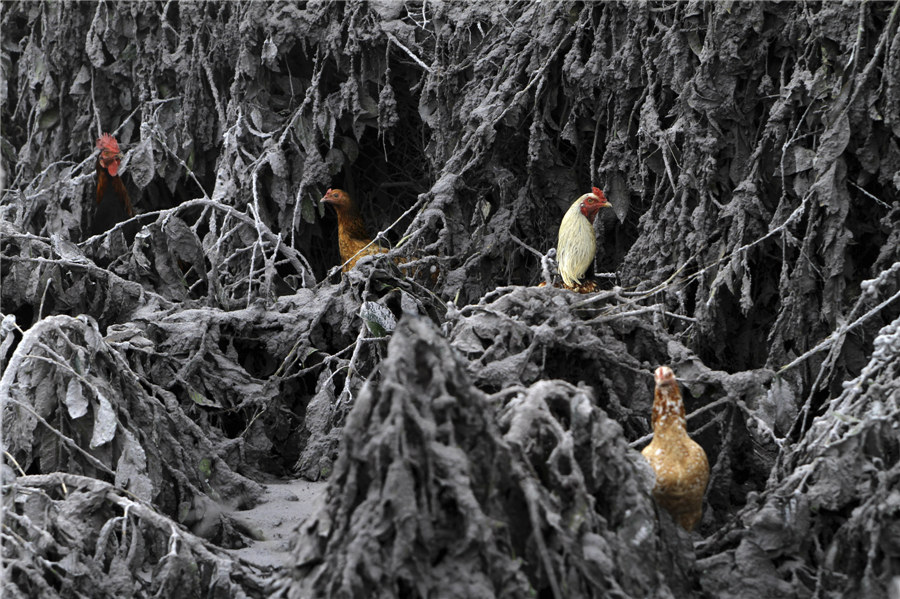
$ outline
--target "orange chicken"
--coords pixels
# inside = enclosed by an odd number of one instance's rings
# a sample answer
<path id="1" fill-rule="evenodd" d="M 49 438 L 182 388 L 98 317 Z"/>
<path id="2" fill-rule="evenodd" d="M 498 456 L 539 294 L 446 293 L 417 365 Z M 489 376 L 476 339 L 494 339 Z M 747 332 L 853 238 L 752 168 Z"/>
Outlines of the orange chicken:
<path id="1" fill-rule="evenodd" d="M 655 394 L 652 412 L 653 440 L 642 451 L 642 455 L 649 461 L 656 475 L 656 481 L 653 493 L 655 500 L 686 530 L 691 531 L 701 518 L 703 498 L 709 479 L 709 466 L 706 454 L 702 447 L 688 436 L 686 429 L 685 409 L 679 387 L 672 369 L 667 366 L 661 366 L 655 370 Z"/>
<path id="2" fill-rule="evenodd" d="M 339 189 L 329 189 L 319 203 L 329 203 L 335 207 L 338 219 L 338 233 L 339 249 L 342 265 L 342 272 L 348 272 L 353 268 L 358 260 L 365 256 L 388 252 L 387 249 L 373 242 L 367 231 L 359 210 L 347 192 Z"/>

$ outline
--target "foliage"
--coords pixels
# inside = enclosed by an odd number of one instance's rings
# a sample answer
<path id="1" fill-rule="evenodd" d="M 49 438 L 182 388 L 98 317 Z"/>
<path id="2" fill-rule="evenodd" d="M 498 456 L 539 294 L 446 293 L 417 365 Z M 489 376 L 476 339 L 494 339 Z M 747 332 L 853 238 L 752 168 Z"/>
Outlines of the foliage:
<path id="1" fill-rule="evenodd" d="M 19 476 L 4 474 L 6 576 L 17 593 L 83 591 L 86 557 L 111 548 L 90 543 L 120 526 L 127 492 L 173 523 L 205 529 L 218 544 L 236 543 L 231 519 L 208 506 L 253 503 L 262 473 L 329 477 L 332 501 L 299 537 L 297 569 L 276 581 L 289 596 L 307 587 L 345 593 L 375 583 L 386 596 L 434 592 L 443 582 L 475 594 L 564 594 L 591 587 L 621 594 L 885 595 L 898 550 L 887 534 L 896 528 L 896 324 L 900 305 L 900 2 L 824 3 L 655 2 L 651 3 L 373 2 L 12 3 L 2 12 L 0 162 L 6 183 L 0 200 L 2 444 Z M 631 459 L 649 432 L 650 372 L 662 362 L 672 365 L 686 390 L 690 430 L 707 449 L 713 468 L 697 554 L 665 517 L 653 521 Z M 573 199 L 594 184 L 603 189 L 615 209 L 596 221 L 602 292 L 588 298 L 530 286 L 548 278 L 559 219 Z M 123 536 L 101 568 L 168 568 L 164 584 L 208 587 L 213 567 L 221 596 L 264 596 L 251 568 L 219 562 L 212 544 L 196 537 L 175 566 L 158 520 L 140 517 L 147 551 L 126 554 Z M 93 141 L 104 130 L 115 134 L 126 155 L 121 169 L 138 215 L 103 234 L 86 239 L 95 186 Z M 366 259 L 352 272 L 338 276 L 334 218 L 316 201 L 328 186 L 348 189 L 393 255 Z M 636 551 L 611 521 L 653 531 L 652 567 L 679 580 L 653 580 L 624 566 Z M 382 559 L 399 570 L 379 573 L 351 542 L 390 539 Z M 154 596 L 168 591 L 112 576 L 102 592 Z M 67 498 L 48 477 L 59 470 L 80 490 Z M 60 524 L 30 517 L 30 500 L 57 514 Z M 448 539 L 457 521 L 488 529 Z M 616 510 L 621 501 L 639 510 L 630 525 Z M 409 492 L 428 517 L 407 516 Z M 410 551 L 427 541 L 447 554 Z M 433 320 L 441 335 L 411 315 Z M 69 525 L 87 535 L 72 542 Z"/>

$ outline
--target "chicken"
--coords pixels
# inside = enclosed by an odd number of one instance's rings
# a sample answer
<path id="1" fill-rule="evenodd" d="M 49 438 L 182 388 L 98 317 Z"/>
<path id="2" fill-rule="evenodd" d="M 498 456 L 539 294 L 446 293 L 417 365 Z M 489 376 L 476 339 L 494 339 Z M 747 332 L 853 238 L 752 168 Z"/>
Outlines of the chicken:
<path id="1" fill-rule="evenodd" d="M 642 454 L 650 463 L 656 475 L 656 483 L 653 492 L 655 500 L 686 530 L 691 531 L 701 518 L 703 497 L 709 480 L 709 466 L 706 454 L 702 447 L 690 438 L 686 431 L 685 409 L 679 387 L 672 369 L 667 366 L 659 366 L 654 375 L 656 384 L 652 416 L 654 435 L 651 443 L 642 450 Z"/>
<path id="2" fill-rule="evenodd" d="M 591 280 L 582 281 L 593 262 L 596 251 L 596 242 L 593 223 L 600 208 L 611 207 L 604 194 L 599 188 L 593 187 L 592 192 L 580 196 L 571 206 L 564 216 L 560 225 L 557 247 L 558 270 L 566 288 L 585 293 L 596 290 L 596 284 Z"/>
<path id="3" fill-rule="evenodd" d="M 365 256 L 386 253 L 387 249 L 373 242 L 366 229 L 359 210 L 347 192 L 339 189 L 329 189 L 319 203 L 329 203 L 335 207 L 338 219 L 338 235 L 340 256 L 343 265 L 342 272 L 348 272 L 353 268 L 358 260 Z"/>
<path id="4" fill-rule="evenodd" d="M 135 216 L 128 193 L 122 180 L 118 175 L 118 171 L 122 157 L 117 141 L 112 135 L 105 133 L 96 141 L 96 146 L 100 151 L 96 167 L 97 174 L 96 202 L 91 221 L 91 231 L 92 235 L 104 233 L 112 228 L 117 224 Z"/>

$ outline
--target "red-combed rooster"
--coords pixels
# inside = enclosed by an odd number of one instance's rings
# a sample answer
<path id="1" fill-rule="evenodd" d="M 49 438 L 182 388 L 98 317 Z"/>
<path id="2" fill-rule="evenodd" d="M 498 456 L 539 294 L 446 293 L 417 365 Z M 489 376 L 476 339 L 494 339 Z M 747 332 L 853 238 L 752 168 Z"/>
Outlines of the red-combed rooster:
<path id="1" fill-rule="evenodd" d="M 96 141 L 96 146 L 100 151 L 96 167 L 97 173 L 96 203 L 91 223 L 91 234 L 96 235 L 109 230 L 119 223 L 133 217 L 134 213 L 126 187 L 118 175 L 118 171 L 122 157 L 117 141 L 112 135 L 105 133 Z"/>
<path id="2" fill-rule="evenodd" d="M 321 198 L 320 203 L 329 203 L 335 207 L 338 219 L 338 235 L 340 256 L 343 266 L 342 271 L 347 272 L 353 268 L 358 260 L 365 256 L 388 252 L 387 249 L 373 242 L 367 231 L 359 210 L 347 192 L 339 189 L 328 189 L 325 196 Z"/>
<path id="3" fill-rule="evenodd" d="M 673 371 L 667 366 L 659 366 L 654 375 L 656 385 L 652 415 L 654 435 L 651 443 L 642 450 L 642 454 L 650 463 L 656 475 L 656 482 L 653 492 L 654 497 L 658 504 L 669 512 L 682 527 L 690 532 L 701 518 L 703 497 L 709 480 L 709 466 L 706 454 L 702 447 L 687 435 L 685 410 L 680 390 Z"/>
<path id="4" fill-rule="evenodd" d="M 582 280 L 593 263 L 596 252 L 596 242 L 593 223 L 600 208 L 611 207 L 604 194 L 599 188 L 593 187 L 592 192 L 580 196 L 571 206 L 562 219 L 559 230 L 557 249 L 558 270 L 563 282 L 564 287 L 583 293 L 596 290 L 596 283 L 588 278 L 583 283 Z"/>

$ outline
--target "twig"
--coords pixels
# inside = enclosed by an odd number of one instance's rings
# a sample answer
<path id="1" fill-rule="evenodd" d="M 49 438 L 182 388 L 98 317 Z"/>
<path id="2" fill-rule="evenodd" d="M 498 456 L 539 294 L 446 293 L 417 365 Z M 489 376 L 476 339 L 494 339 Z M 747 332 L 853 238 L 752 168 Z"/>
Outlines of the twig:
<path id="1" fill-rule="evenodd" d="M 406 46 L 397 39 L 392 33 L 385 31 L 385 33 L 389 40 L 405 51 L 406 54 L 417 64 L 429 73 L 434 72 L 431 68 L 419 58 Z"/>
<path id="2" fill-rule="evenodd" d="M 842 338 L 853 329 L 860 325 L 870 318 L 878 313 L 891 303 L 900 298 L 900 290 L 898 292 L 872 309 L 849 325 L 844 325 L 838 330 L 832 333 L 817 345 L 789 363 L 779 369 L 779 374 L 798 365 L 813 355 L 830 347 L 840 338 Z"/>
<path id="3" fill-rule="evenodd" d="M 686 421 L 692 420 L 693 418 L 722 405 L 735 402 L 735 399 L 731 395 L 727 395 L 693 411 L 686 415 Z M 629 443 L 630 447 L 634 448 L 647 443 L 653 438 L 654 434 L 652 432 L 644 436 Z"/>
<path id="4" fill-rule="evenodd" d="M 73 440 L 55 428 L 29 405 L 10 396 L 7 396 L 5 401 L 14 403 L 21 407 L 30 413 L 51 432 L 60 438 L 63 443 L 82 455 L 95 467 L 99 470 L 111 476 L 115 476 L 115 472 L 108 467 L 91 454 L 84 450 Z"/>
<path id="5" fill-rule="evenodd" d="M 865 195 L 879 204 L 884 208 L 891 209 L 891 206 L 885 202 L 881 200 L 848 178 L 847 182 L 863 193 Z"/>
<path id="6" fill-rule="evenodd" d="M 203 186 L 197 178 L 193 171 L 181 158 L 181 157 L 170 148 L 168 146 L 163 135 L 159 130 L 158 124 L 154 121 L 152 126 L 153 136 L 163 149 L 176 160 L 178 161 L 180 165 L 191 178 L 200 190 L 203 195 L 203 199 L 210 199 L 210 197 L 205 190 Z"/>
<path id="7" fill-rule="evenodd" d="M 251 187 L 253 202 L 248 206 L 248 210 L 252 214 L 259 241 L 258 245 L 264 262 L 266 258 L 264 246 L 264 236 L 262 228 L 262 221 L 260 215 L 259 201 L 257 191 L 259 165 L 254 169 L 251 176 Z M 251 306 L 252 298 L 253 272 L 256 256 L 256 252 L 254 250 L 251 254 L 251 261 L 248 276 L 247 303 L 247 307 Z"/>
<path id="8" fill-rule="evenodd" d="M 332 268 L 325 277 L 316 287 L 323 285 L 332 276 L 341 270 L 364 252 L 370 247 L 381 239 L 385 239 L 384 234 L 392 229 L 400 222 L 412 212 L 418 209 L 428 198 L 427 194 L 422 194 L 414 204 L 387 227 L 377 233 L 373 240 L 340 265 Z M 393 249 L 399 249 L 405 242 L 409 238 L 405 238 Z M 392 252 L 388 252 L 389 257 Z"/>
<path id="9" fill-rule="evenodd" d="M 43 313 L 47 292 L 51 283 L 52 283 L 53 279 L 52 277 L 48 277 L 41 298 L 37 320 L 39 321 L 43 319 Z"/>
<path id="10" fill-rule="evenodd" d="M 647 313 L 659 313 L 674 318 L 685 320 L 689 322 L 696 323 L 696 318 L 685 316 L 678 314 L 669 312 L 665 310 L 663 304 L 654 304 L 649 306 L 644 306 L 634 310 L 623 312 L 615 312 L 611 311 L 607 313 L 589 320 L 590 323 L 603 323 L 613 321 L 621 318 L 641 315 Z"/>
<path id="11" fill-rule="evenodd" d="M 252 218 L 230 206 L 211 199 L 202 198 L 186 201 L 172 208 L 138 214 L 128 220 L 118 224 L 107 232 L 90 237 L 77 245 L 81 246 L 95 242 L 114 231 L 124 227 L 130 222 L 146 220 L 153 217 L 165 216 L 195 207 L 208 207 L 224 213 L 255 229 L 257 224 Z M 286 257 L 297 272 L 303 276 L 304 272 L 314 281 L 314 275 L 309 267 L 305 272 L 298 256 L 303 256 L 291 248 L 292 252 L 285 251 Z M 263 233 L 268 241 L 277 244 L 279 240 L 278 236 L 263 224 Z"/>
<path id="12" fill-rule="evenodd" d="M 217 87 L 215 83 L 215 78 L 209 65 L 208 59 L 207 48 L 201 48 L 201 52 L 198 52 L 197 55 L 202 55 L 201 65 L 214 100 L 220 123 L 224 127 L 227 121 L 226 114 L 221 101 Z M 200 43 L 199 36 L 194 36 L 194 43 Z M 235 78 L 239 77 L 240 69 L 235 69 Z"/>
<path id="13" fill-rule="evenodd" d="M 95 123 L 97 128 L 97 132 L 98 138 L 103 132 L 102 123 L 97 105 L 95 91 L 93 70 L 92 68 L 91 85 L 91 102 L 94 114 Z M 95 20 L 99 15 L 99 11 L 102 4 L 98 3 L 96 11 Z M 90 31 L 87 36 L 90 37 Z M 91 27 L 93 30 L 93 22 Z"/>
<path id="14" fill-rule="evenodd" d="M 855 88 L 852 95 L 845 106 L 851 106 L 855 104 L 858 95 L 864 90 L 870 89 L 865 84 L 866 80 L 874 71 L 877 63 L 885 49 L 889 40 L 893 39 L 891 33 L 900 8 L 900 1 L 896 1 L 892 9 L 888 21 L 885 25 L 872 57 L 863 70 L 862 74 L 857 77 Z"/>
<path id="15" fill-rule="evenodd" d="M 531 252 L 539 258 L 543 258 L 545 255 L 530 246 L 513 234 L 509 232 L 509 237 L 514 241 L 524 248 Z"/>
<path id="16" fill-rule="evenodd" d="M 599 134 L 599 130 L 601 115 L 599 110 L 595 124 L 595 130 L 592 145 L 590 161 L 590 180 L 593 186 L 597 176 L 595 168 L 596 150 Z"/>
<path id="17" fill-rule="evenodd" d="M 683 263 L 664 281 L 653 288 L 644 292 L 635 292 L 633 293 L 621 291 L 616 291 L 620 296 L 627 297 L 633 295 L 637 296 L 637 299 L 646 299 L 668 288 L 669 284 L 695 259 L 697 255 L 695 254 Z M 594 296 L 581 301 L 573 305 L 573 308 L 583 307 L 607 299 L 608 295 Z"/>
<path id="18" fill-rule="evenodd" d="M 21 476 L 26 476 L 26 473 L 18 462 L 8 451 L 4 450 L 4 454 L 13 464 L 19 472 Z"/>
<path id="19" fill-rule="evenodd" d="M 344 387 L 338 400 L 335 404 L 335 408 L 345 402 L 344 397 L 346 394 L 347 402 L 352 401 L 352 393 L 350 389 L 350 385 L 354 367 L 358 358 L 362 346 L 367 339 L 366 334 L 367 328 L 367 324 L 363 321 L 360 326 L 360 330 L 354 345 L 354 351 L 348 364 L 347 369 L 347 375 L 345 381 Z M 335 372 L 332 377 L 337 373 Z"/>

